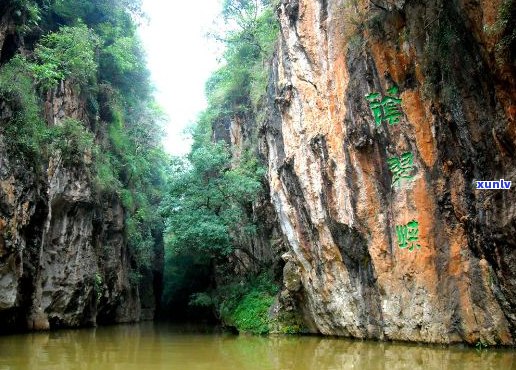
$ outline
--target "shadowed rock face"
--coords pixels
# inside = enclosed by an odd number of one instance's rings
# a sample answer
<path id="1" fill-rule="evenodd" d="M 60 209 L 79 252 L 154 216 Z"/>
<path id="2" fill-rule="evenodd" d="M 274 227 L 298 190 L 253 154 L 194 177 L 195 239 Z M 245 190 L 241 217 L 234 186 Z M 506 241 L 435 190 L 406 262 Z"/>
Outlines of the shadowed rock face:
<path id="1" fill-rule="evenodd" d="M 271 199 L 289 248 L 288 275 L 299 274 L 302 286 L 298 305 L 312 331 L 332 335 L 444 343 L 463 341 L 514 344 L 516 336 L 516 196 L 514 190 L 477 190 L 475 180 L 516 180 L 514 39 L 508 38 L 514 28 L 514 5 L 512 1 L 380 1 L 370 2 L 283 0 L 278 8 L 281 30 L 280 41 L 271 68 L 269 120 L 263 124 L 261 150 L 268 159 Z M 399 123 L 384 120 L 377 125 L 367 95 L 373 93 L 398 99 Z M 410 152 L 413 166 L 397 184 L 387 160 Z M 401 236 L 413 236 L 420 248 L 400 248 Z M 499 22 L 503 13 L 511 15 L 508 22 Z M 398 93 L 388 90 L 397 85 Z"/>
<path id="2" fill-rule="evenodd" d="M 12 113 L 8 102 L 0 101 L 0 334 L 10 331 L 39 330 L 63 327 L 89 326 L 101 323 L 129 322 L 153 318 L 157 299 L 160 294 L 162 256 L 156 252 L 155 269 L 145 276 L 139 286 L 130 277 L 132 259 L 124 233 L 124 210 L 117 196 L 97 198 L 92 194 L 91 153 L 85 153 L 80 163 L 70 164 L 60 158 L 59 152 L 52 155 L 49 162 L 29 167 L 19 157 L 19 153 L 8 152 L 2 128 L 9 124 Z M 93 133 L 97 127 L 86 111 L 86 99 L 69 83 L 63 82 L 59 87 L 47 94 L 42 110 L 48 125 L 60 125 L 66 117 L 79 120 Z M 7 62 L 22 45 L 14 38 L 15 28 L 10 24 L 9 12 L 0 12 L 0 64 Z M 102 140 L 104 133 L 100 132 L 97 137 Z"/>
<path id="3" fill-rule="evenodd" d="M 128 322 L 154 318 L 155 300 L 153 276 L 144 276 L 144 297 L 140 298 L 139 287 L 130 280 L 131 259 L 124 233 L 124 211 L 118 198 L 93 199 L 91 172 L 88 167 L 91 160 L 86 154 L 80 165 L 69 165 L 61 160 L 58 154 L 52 157 L 45 170 L 34 168 L 25 168 L 12 154 L 7 152 L 0 135 L 0 321 L 2 325 L 2 332 L 28 329 L 37 330 L 64 327 L 89 326 L 102 323 Z M 48 96 L 45 105 L 45 116 L 50 125 L 58 125 L 65 116 L 88 122 L 83 100 L 75 94 L 72 87 L 65 83 Z"/>

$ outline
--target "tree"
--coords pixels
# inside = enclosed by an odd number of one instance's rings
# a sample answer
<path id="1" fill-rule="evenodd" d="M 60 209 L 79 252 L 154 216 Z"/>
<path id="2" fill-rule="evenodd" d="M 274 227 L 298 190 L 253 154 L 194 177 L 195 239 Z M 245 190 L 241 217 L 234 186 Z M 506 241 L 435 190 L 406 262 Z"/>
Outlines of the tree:
<path id="1" fill-rule="evenodd" d="M 223 5 L 223 17 L 227 23 L 225 34 L 216 38 L 226 46 L 223 56 L 224 65 L 212 75 L 206 84 L 208 108 L 201 113 L 192 133 L 194 141 L 188 158 L 176 158 L 172 168 L 170 187 L 162 206 L 166 224 L 165 241 L 166 248 L 165 285 L 164 302 L 174 303 L 174 308 L 181 304 L 213 308 L 216 317 L 245 331 L 260 333 L 268 331 L 267 313 L 276 289 L 271 276 L 266 274 L 258 277 L 254 266 L 259 266 L 262 273 L 268 269 L 253 255 L 254 236 L 257 230 L 253 219 L 253 204 L 262 190 L 262 182 L 265 172 L 254 151 L 253 134 L 246 136 L 239 158 L 232 158 L 229 148 L 224 142 L 212 143 L 214 125 L 221 121 L 240 120 L 248 122 L 253 120 L 258 102 L 266 94 L 267 74 L 267 61 L 271 54 L 278 32 L 278 27 L 270 1 L 252 0 L 226 0 Z M 199 277 L 199 284 L 193 287 L 188 279 L 193 275 Z M 242 253 L 255 263 L 249 265 Z M 191 296 L 185 303 L 184 296 Z"/>
<path id="2" fill-rule="evenodd" d="M 177 159 L 174 166 L 170 189 L 164 204 L 164 214 L 167 219 L 167 228 L 166 235 L 167 245 L 174 253 L 198 253 L 215 258 L 227 257 L 236 248 L 240 248 L 237 234 L 242 233 L 254 233 L 254 226 L 247 217 L 246 208 L 256 197 L 261 187 L 259 179 L 263 172 L 256 163 L 242 163 L 234 168 L 230 167 L 230 154 L 228 149 L 223 143 L 208 143 L 192 152 L 188 160 Z"/>
<path id="3" fill-rule="evenodd" d="M 99 42 L 99 38 L 83 24 L 73 27 L 63 27 L 57 32 L 51 33 L 43 37 L 35 50 L 35 54 L 37 62 L 33 68 L 34 73 L 37 80 L 45 90 L 55 86 L 60 81 L 66 79 L 70 79 L 80 85 L 85 86 L 90 83 L 96 77 L 97 67 L 95 55 L 95 50 Z"/>

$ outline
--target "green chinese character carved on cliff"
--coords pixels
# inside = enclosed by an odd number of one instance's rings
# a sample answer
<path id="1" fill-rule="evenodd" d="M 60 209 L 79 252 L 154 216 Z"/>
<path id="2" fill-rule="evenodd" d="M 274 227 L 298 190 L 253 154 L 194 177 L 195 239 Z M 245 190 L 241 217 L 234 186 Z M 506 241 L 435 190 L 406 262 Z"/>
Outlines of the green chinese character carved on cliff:
<path id="1" fill-rule="evenodd" d="M 373 116 L 377 126 L 381 124 L 383 115 L 380 98 L 382 98 L 381 97 L 380 93 L 371 93 L 367 95 L 366 94 L 366 98 L 369 102 L 369 105 L 373 113 Z"/>
<path id="2" fill-rule="evenodd" d="M 399 249 L 403 249 L 408 248 L 411 252 L 415 248 L 420 249 L 421 247 L 419 243 L 418 234 L 419 230 L 418 229 L 419 222 L 413 220 L 405 225 L 396 225 L 396 231 L 398 242 Z"/>
<path id="3" fill-rule="evenodd" d="M 381 104 L 383 108 L 384 114 L 384 118 L 388 123 L 390 125 L 394 125 L 399 123 L 400 117 L 402 113 L 399 107 L 402 101 L 401 98 L 397 98 L 396 96 L 398 93 L 398 89 L 395 85 L 386 92 L 390 95 L 386 95 L 382 100 Z"/>
<path id="4" fill-rule="evenodd" d="M 398 157 L 392 157 L 387 159 L 388 166 L 393 175 L 392 182 L 392 186 L 398 185 L 402 179 L 410 180 L 415 176 L 411 175 L 414 168 L 413 153 L 407 152 Z"/>
<path id="5" fill-rule="evenodd" d="M 384 119 L 390 126 L 399 123 L 402 113 L 399 107 L 403 99 L 397 97 L 398 93 L 398 88 L 394 86 L 387 90 L 387 95 L 382 98 L 380 93 L 374 92 L 367 95 L 364 97 L 369 101 L 369 105 L 372 111 L 375 122 L 378 127 Z"/>

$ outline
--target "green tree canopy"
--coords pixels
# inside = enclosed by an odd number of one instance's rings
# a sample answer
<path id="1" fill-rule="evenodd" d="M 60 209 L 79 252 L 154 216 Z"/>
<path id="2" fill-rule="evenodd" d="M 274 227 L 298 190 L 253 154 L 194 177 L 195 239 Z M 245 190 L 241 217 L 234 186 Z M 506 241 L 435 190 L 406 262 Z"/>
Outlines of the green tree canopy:
<path id="1" fill-rule="evenodd" d="M 100 40 L 84 23 L 74 27 L 62 26 L 58 32 L 48 34 L 42 37 L 34 52 L 37 63 L 32 67 L 37 80 L 45 90 L 55 86 L 60 81 L 66 79 L 70 79 L 82 86 L 85 86 L 93 82 L 96 77 L 97 67 L 95 52 Z"/>
<path id="2" fill-rule="evenodd" d="M 174 165 L 168 196 L 164 204 L 164 214 L 167 219 L 167 244 L 172 251 L 178 254 L 185 253 L 200 253 L 215 257 L 228 256 L 238 245 L 235 235 L 240 232 L 252 233 L 254 229 L 252 223 L 247 220 L 246 207 L 256 196 L 261 187 L 259 180 L 263 173 L 257 163 L 242 163 L 234 168 L 230 167 L 230 153 L 226 145 L 219 143 L 205 143 L 205 145 L 192 152 L 188 160 L 177 159 Z"/>

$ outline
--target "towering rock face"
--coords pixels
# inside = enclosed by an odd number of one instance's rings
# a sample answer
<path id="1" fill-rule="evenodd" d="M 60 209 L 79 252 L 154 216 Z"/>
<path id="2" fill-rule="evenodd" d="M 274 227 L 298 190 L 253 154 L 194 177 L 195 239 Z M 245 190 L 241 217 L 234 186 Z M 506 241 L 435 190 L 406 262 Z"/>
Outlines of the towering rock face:
<path id="1" fill-rule="evenodd" d="M 477 180 L 516 180 L 515 78 L 514 63 L 514 1 L 385 1 L 283 0 L 277 9 L 282 29 L 271 73 L 269 120 L 262 126 L 262 150 L 268 158 L 271 198 L 289 245 L 283 296 L 295 300 L 310 330 L 330 335 L 443 343 L 462 341 L 513 344 L 516 340 L 516 197 L 513 185 L 509 190 L 477 189 Z"/>
<path id="2" fill-rule="evenodd" d="M 0 135 L 0 319 L 2 331 L 30 329 L 40 330 L 52 328 L 94 325 L 98 323 L 127 322 L 153 318 L 156 299 L 152 275 L 144 277 L 143 289 L 146 293 L 144 299 L 140 297 L 138 282 L 131 278 L 131 257 L 124 234 L 124 211 L 117 197 L 97 199 L 92 193 L 91 160 L 87 152 L 79 164 L 70 164 L 62 160 L 58 152 L 53 156 L 45 169 L 24 167 L 12 153 L 8 153 L 3 142 L 4 138 Z M 45 115 L 49 125 L 59 125 L 64 118 L 73 118 L 88 122 L 83 100 L 68 83 L 63 83 L 60 87 L 48 95 L 45 105 Z M 4 106 L 4 112 L 9 112 L 8 107 Z"/>
<path id="3" fill-rule="evenodd" d="M 29 168 L 19 153 L 9 152 L 4 129 L 11 121 L 13 110 L 9 103 L 0 99 L 0 333 L 15 330 L 35 330 L 134 321 L 153 318 L 160 291 L 162 264 L 159 252 L 154 260 L 155 271 L 150 271 L 141 281 L 131 272 L 134 262 L 125 235 L 124 210 L 117 195 L 94 194 L 91 166 L 91 153 L 86 152 L 77 162 L 71 163 L 64 159 L 59 152 L 52 153 L 48 162 L 41 161 Z M 105 133 L 95 132 L 101 125 L 86 112 L 86 100 L 70 82 L 63 82 L 60 86 L 47 94 L 42 111 L 49 126 L 61 125 L 66 118 L 78 120 L 101 141 Z M 15 28 L 10 26 L 8 16 L 4 14 L 0 20 L 0 64 L 7 62 L 22 45 L 14 43 Z"/>

